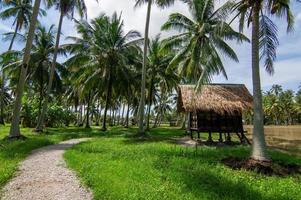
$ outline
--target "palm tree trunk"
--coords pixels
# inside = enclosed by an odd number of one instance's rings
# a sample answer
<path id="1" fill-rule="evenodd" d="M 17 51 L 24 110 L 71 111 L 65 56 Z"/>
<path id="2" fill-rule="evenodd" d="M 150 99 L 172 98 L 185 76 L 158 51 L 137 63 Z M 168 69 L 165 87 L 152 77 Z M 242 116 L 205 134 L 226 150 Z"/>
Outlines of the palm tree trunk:
<path id="1" fill-rule="evenodd" d="M 5 81 L 5 77 L 3 68 L 2 67 L 1 76 L 2 76 L 1 81 L 2 81 L 1 85 L 0 98 L 0 124 L 5 125 L 4 118 L 4 105 L 5 107 L 4 101 L 4 97 Z"/>
<path id="2" fill-rule="evenodd" d="M 89 118 L 90 104 L 91 94 L 89 91 L 87 102 L 88 100 L 87 104 L 86 119 L 86 123 L 85 128 L 90 128 Z"/>
<path id="3" fill-rule="evenodd" d="M 43 74 L 41 69 L 40 78 L 40 93 L 39 102 L 38 113 L 40 116 L 42 108 L 43 96 L 43 85 L 44 83 L 43 78 Z"/>
<path id="4" fill-rule="evenodd" d="M 107 112 L 109 107 L 111 95 L 112 83 L 111 72 L 109 75 L 108 81 L 108 85 L 106 97 L 105 107 L 103 121 L 102 127 L 102 131 L 106 131 L 107 130 L 106 125 Z"/>
<path id="5" fill-rule="evenodd" d="M 125 128 L 128 128 L 129 126 L 129 117 L 130 109 L 130 105 L 128 104 L 126 116 L 125 124 Z"/>
<path id="6" fill-rule="evenodd" d="M 121 115 L 121 107 L 119 107 L 118 110 L 118 114 L 117 118 L 118 116 L 117 120 L 117 124 L 119 127 Z"/>
<path id="7" fill-rule="evenodd" d="M 82 117 L 83 110 L 83 107 L 81 103 L 79 112 L 78 125 L 79 127 L 82 126 L 83 123 L 82 122 L 83 115 Z"/>
<path id="8" fill-rule="evenodd" d="M 98 99 L 97 103 L 97 107 L 95 108 L 97 108 L 97 112 L 95 114 L 96 117 L 95 118 L 96 122 L 95 120 L 95 125 L 98 126 L 99 126 L 100 112 L 100 103 Z"/>
<path id="9" fill-rule="evenodd" d="M 53 59 L 51 66 L 49 77 L 49 83 L 48 81 L 47 91 L 43 105 L 42 111 L 40 117 L 39 115 L 38 123 L 36 129 L 37 132 L 43 132 L 44 120 L 47 110 L 48 102 L 52 87 L 54 76 L 56 61 L 57 59 L 58 49 L 60 41 L 61 32 L 64 15 L 63 11 L 62 13 L 61 11 L 60 15 L 58 29 L 55 46 L 54 52 Z"/>
<path id="10" fill-rule="evenodd" d="M 124 114 L 125 108 L 125 104 L 123 104 L 122 112 L 121 121 L 121 125 L 124 125 Z"/>
<path id="11" fill-rule="evenodd" d="M 15 39 L 16 36 L 18 31 L 19 25 L 17 22 L 16 25 L 14 33 L 11 41 L 9 46 L 8 51 L 11 51 L 14 43 Z"/>
<path id="12" fill-rule="evenodd" d="M 147 13 L 145 30 L 144 47 L 143 63 L 142 74 L 141 93 L 140 103 L 139 108 L 139 132 L 142 136 L 143 135 L 145 134 L 144 125 L 144 118 L 145 112 L 144 114 L 145 100 L 145 91 L 146 73 L 146 64 L 148 45 L 149 26 L 150 20 L 151 8 L 152 4 L 152 0 L 149 0 L 148 3 Z"/>
<path id="13" fill-rule="evenodd" d="M 30 59 L 30 54 L 33 40 L 38 16 L 40 5 L 41 0 L 35 0 L 34 6 L 29 28 L 28 33 L 25 49 L 23 57 L 23 61 L 21 69 L 21 71 L 17 88 L 16 93 L 15 102 L 13 107 L 13 111 L 12 120 L 9 136 L 9 138 L 20 138 L 21 134 L 19 125 L 20 121 L 20 114 L 21 110 L 22 100 L 26 78 L 28 67 L 28 63 Z"/>
<path id="14" fill-rule="evenodd" d="M 260 77 L 259 60 L 259 20 L 260 4 L 257 2 L 253 10 L 252 31 L 252 75 L 253 81 L 254 111 L 254 128 L 253 133 L 252 152 L 252 156 L 251 154 L 252 159 L 260 161 L 268 161 L 269 159 L 267 155 L 266 148 L 265 138 L 264 133 L 263 114 L 262 101 L 262 97 Z"/>
<path id="15" fill-rule="evenodd" d="M 152 103 L 152 99 L 153 93 L 152 94 L 153 90 L 153 79 L 151 79 L 150 85 L 149 98 L 149 102 L 147 114 L 147 128 L 145 129 L 149 130 L 150 128 L 150 115 Z"/>

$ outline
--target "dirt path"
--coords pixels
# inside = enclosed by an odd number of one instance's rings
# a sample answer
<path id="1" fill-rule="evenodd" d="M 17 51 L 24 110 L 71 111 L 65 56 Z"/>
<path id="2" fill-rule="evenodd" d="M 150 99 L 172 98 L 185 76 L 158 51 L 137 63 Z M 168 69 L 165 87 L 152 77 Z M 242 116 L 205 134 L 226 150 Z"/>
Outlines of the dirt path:
<path id="1" fill-rule="evenodd" d="M 16 175 L 4 188 L 2 199 L 5 200 L 91 200 L 92 196 L 91 192 L 85 188 L 82 187 L 74 172 L 71 171 L 67 168 L 63 158 L 64 151 L 74 145 L 89 139 L 75 139 L 67 141 L 58 144 L 49 146 L 35 150 L 27 159 L 22 162 Z"/>

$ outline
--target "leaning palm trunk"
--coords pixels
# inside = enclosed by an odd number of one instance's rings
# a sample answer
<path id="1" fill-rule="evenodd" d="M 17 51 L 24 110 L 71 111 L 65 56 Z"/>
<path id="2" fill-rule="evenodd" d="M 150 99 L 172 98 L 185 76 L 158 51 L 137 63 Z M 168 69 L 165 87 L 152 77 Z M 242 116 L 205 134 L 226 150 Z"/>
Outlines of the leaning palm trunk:
<path id="1" fill-rule="evenodd" d="M 267 161 L 269 160 L 267 156 L 266 150 L 266 146 L 264 134 L 263 113 L 262 102 L 262 98 L 260 78 L 259 61 L 259 18 L 260 6 L 258 2 L 253 11 L 252 32 L 252 75 L 253 81 L 254 111 L 254 126 L 253 135 L 252 154 L 252 158 L 259 161 Z"/>
<path id="2" fill-rule="evenodd" d="M 5 107 L 4 101 L 4 97 L 5 81 L 5 77 L 4 70 L 2 67 L 1 76 L 2 76 L 1 79 L 2 81 L 0 95 L 0 124 L 5 125 L 4 116 L 4 105 Z M 15 40 L 16 35 L 17 35 L 19 25 L 17 22 L 16 25 L 14 33 L 9 46 L 8 51 L 11 51 Z"/>
<path id="3" fill-rule="evenodd" d="M 2 81 L 1 85 L 0 98 L 0 124 L 5 125 L 4 118 L 4 105 L 5 107 L 4 100 L 4 92 L 5 86 L 4 88 L 5 80 L 4 70 L 2 68 L 1 77 L 2 75 L 1 81 Z"/>
<path id="4" fill-rule="evenodd" d="M 145 95 L 145 91 L 146 73 L 146 61 L 147 57 L 148 43 L 149 27 L 151 10 L 152 0 L 149 0 L 148 3 L 147 13 L 145 30 L 144 47 L 143 63 L 142 74 L 141 93 L 140 103 L 139 108 L 139 133 L 143 135 L 145 134 L 144 125 L 144 119 Z"/>
<path id="5" fill-rule="evenodd" d="M 34 36 L 37 19 L 41 0 L 35 0 L 32 16 L 28 33 L 25 49 L 23 57 L 23 62 L 22 64 L 21 71 L 17 88 L 16 93 L 15 102 L 13 107 L 13 111 L 12 120 L 9 136 L 9 138 L 17 138 L 21 136 L 19 124 L 20 122 L 20 116 L 22 100 L 26 78 L 28 68 L 28 64 L 30 59 L 30 53 Z"/>
<path id="6" fill-rule="evenodd" d="M 51 66 L 49 80 L 47 88 L 47 91 L 43 105 L 42 111 L 40 116 L 39 117 L 36 129 L 37 132 L 43 132 L 44 123 L 44 119 L 47 112 L 47 108 L 48 104 L 49 96 L 51 92 L 54 76 L 55 67 L 57 58 L 58 50 L 59 45 L 60 41 L 61 30 L 63 21 L 64 14 L 61 12 L 59 20 L 58 30 L 56 38 L 56 42 L 54 51 L 54 55 L 53 60 Z"/>

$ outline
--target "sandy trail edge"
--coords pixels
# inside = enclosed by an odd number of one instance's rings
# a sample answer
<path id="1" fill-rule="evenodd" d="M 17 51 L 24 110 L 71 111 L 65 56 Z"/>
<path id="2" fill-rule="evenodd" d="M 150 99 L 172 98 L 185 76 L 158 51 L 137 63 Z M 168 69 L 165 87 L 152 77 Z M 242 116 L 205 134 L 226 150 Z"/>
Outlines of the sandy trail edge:
<path id="1" fill-rule="evenodd" d="M 83 138 L 81 139 L 74 139 L 62 142 L 58 144 L 44 147 L 33 151 L 20 165 L 15 177 L 6 185 L 1 193 L 2 195 L 0 199 L 5 200 L 93 200 L 92 194 L 88 189 L 83 187 L 73 171 L 67 168 L 63 157 L 64 151 L 74 145 L 90 140 L 87 138 Z"/>

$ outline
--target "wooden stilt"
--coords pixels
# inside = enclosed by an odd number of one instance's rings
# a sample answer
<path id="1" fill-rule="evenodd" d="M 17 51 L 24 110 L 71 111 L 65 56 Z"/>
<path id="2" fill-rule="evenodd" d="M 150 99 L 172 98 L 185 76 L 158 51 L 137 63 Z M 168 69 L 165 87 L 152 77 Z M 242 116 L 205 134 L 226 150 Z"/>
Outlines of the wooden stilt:
<path id="1" fill-rule="evenodd" d="M 226 140 L 227 142 L 231 142 L 231 138 L 230 133 L 227 133 L 227 137 Z"/>
<path id="2" fill-rule="evenodd" d="M 209 131 L 208 134 L 208 142 L 213 142 L 211 131 Z"/>
<path id="3" fill-rule="evenodd" d="M 219 142 L 223 142 L 223 140 L 222 133 L 219 133 Z"/>

